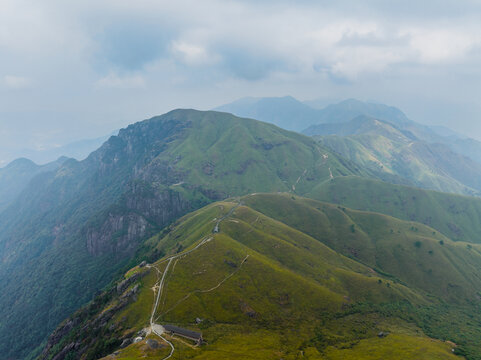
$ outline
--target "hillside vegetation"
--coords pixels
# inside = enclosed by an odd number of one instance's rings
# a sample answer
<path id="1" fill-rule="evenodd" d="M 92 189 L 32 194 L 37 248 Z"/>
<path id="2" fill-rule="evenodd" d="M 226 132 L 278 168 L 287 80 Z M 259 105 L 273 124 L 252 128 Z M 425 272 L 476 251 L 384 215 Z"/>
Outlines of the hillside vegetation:
<path id="1" fill-rule="evenodd" d="M 476 269 L 481 266 L 480 245 L 473 245 L 460 242 L 453 242 L 432 228 L 415 222 L 407 222 L 386 215 L 352 210 L 337 206 L 300 198 L 295 201 L 286 197 L 279 197 L 275 195 L 261 195 L 246 198 L 246 204 L 259 211 L 315 238 L 342 254 L 357 260 L 409 286 L 437 296 L 452 303 L 473 302 L 479 297 L 478 291 L 481 287 Z"/>
<path id="2" fill-rule="evenodd" d="M 366 174 L 361 169 L 329 151 L 310 138 L 254 120 L 242 119 L 226 113 L 178 110 L 134 124 L 120 131 L 118 136 L 113 136 L 100 148 L 83 161 L 67 160 L 56 170 L 34 177 L 12 204 L 0 214 L 0 283 L 2 287 L 0 298 L 0 352 L 11 358 L 25 358 L 29 352 L 40 344 L 59 322 L 89 300 L 138 257 L 137 252 L 144 241 L 186 213 L 227 197 L 258 191 L 274 192 L 285 191 L 307 192 L 320 182 L 338 176 Z"/>
<path id="3" fill-rule="evenodd" d="M 290 96 L 285 97 L 263 98 L 245 98 L 220 106 L 216 110 L 229 112 L 238 116 L 252 118 L 271 123 L 285 129 L 297 131 L 310 136 L 317 135 L 344 135 L 349 123 L 357 117 L 367 117 L 388 123 L 422 141 L 432 144 L 443 144 L 456 153 L 467 157 L 481 165 L 481 142 L 440 126 L 429 126 L 418 123 L 409 118 L 399 109 L 393 106 L 378 103 L 366 102 L 354 99 L 348 99 L 335 103 L 326 106 L 325 102 L 309 101 L 302 102 Z"/>
<path id="4" fill-rule="evenodd" d="M 307 196 L 315 199 L 343 205 L 354 209 L 371 211 L 386 214 L 400 219 L 418 222 L 429 226 L 453 240 L 477 243 L 481 243 L 481 199 L 477 197 L 471 197 L 425 190 L 407 186 L 395 185 L 371 179 L 352 176 L 337 177 L 321 184 L 313 189 Z"/>
<path id="5" fill-rule="evenodd" d="M 49 359 L 63 351 L 64 356 L 92 359 L 110 354 L 109 359 L 162 358 L 169 354 L 170 347 L 150 331 L 149 320 L 152 313 L 157 324 L 174 324 L 203 333 L 206 344 L 195 348 L 189 341 L 165 335 L 175 348 L 173 359 L 380 359 L 455 359 L 451 349 L 472 359 L 480 359 L 476 349 L 481 333 L 476 327 L 481 319 L 473 310 L 477 308 L 481 246 L 454 242 L 425 225 L 403 221 L 381 214 L 357 211 L 288 194 L 254 194 L 235 200 L 215 203 L 182 218 L 167 231 L 149 239 L 141 250 L 151 263 L 133 268 L 113 287 L 61 325 L 50 338 L 41 359 Z M 164 271 L 166 278 L 157 308 L 154 301 Z M 140 336 L 140 341 L 129 345 L 128 339 Z M 167 262 L 168 256 L 177 255 L 176 261 Z M 152 340 L 165 346 L 152 348 Z M 126 287 L 120 285 L 135 277 Z M 156 260 L 156 254 L 168 254 Z M 389 335 L 379 337 L 380 331 Z M 213 232 L 217 223 L 219 232 Z"/>
<path id="6" fill-rule="evenodd" d="M 59 159 L 50 163 L 43 165 L 38 165 L 30 160 L 23 158 L 18 159 L 13 161 L 6 166 L 0 169 L 0 212 L 7 208 L 15 199 L 27 186 L 34 177 L 40 174 L 52 171 L 55 171 L 68 159 L 64 157 L 60 157 Z"/>
<path id="7" fill-rule="evenodd" d="M 320 143 L 335 152 L 357 164 L 361 167 L 372 171 L 402 178 L 407 182 L 418 187 L 441 191 L 472 195 L 478 194 L 481 189 L 481 166 L 471 159 L 453 152 L 447 145 L 439 144 L 433 144 L 420 140 L 411 133 L 400 129 L 386 122 L 367 117 L 361 116 L 346 124 L 338 124 L 333 128 L 327 124 L 323 125 L 325 128 L 324 133 L 336 134 L 317 137 Z"/>
<path id="8" fill-rule="evenodd" d="M 391 182 L 402 182 L 400 176 L 345 158 L 309 137 L 284 130 L 272 125 L 219 112 L 187 110 L 175 111 L 134 124 L 121 131 L 83 161 L 67 160 L 58 169 L 35 176 L 22 192 L 0 216 L 0 282 L 2 286 L 0 297 L 0 352 L 8 358 L 31 358 L 39 355 L 47 336 L 58 324 L 129 268 L 144 258 L 152 262 L 171 252 L 182 251 L 192 243 L 164 237 L 170 225 L 189 212 L 230 197 L 262 192 L 316 196 L 338 179 L 357 177 L 389 178 Z M 267 217 L 281 222 L 305 235 L 322 241 L 331 251 L 324 265 L 316 263 L 309 251 L 299 252 L 300 245 L 286 245 L 287 240 L 278 235 L 285 251 L 296 255 L 296 262 L 290 257 L 260 248 L 262 244 L 240 243 L 241 236 L 223 232 L 214 238 L 225 236 L 223 247 L 256 250 L 265 267 L 279 276 L 274 264 L 288 268 L 290 283 L 306 283 L 303 291 L 322 291 L 329 300 L 328 313 L 336 313 L 343 304 L 334 299 L 346 296 L 354 301 L 375 303 L 374 296 L 400 304 L 426 302 L 426 293 L 463 308 L 476 299 L 478 289 L 476 245 L 452 244 L 447 238 L 472 242 L 478 228 L 476 217 L 459 225 L 461 236 L 452 236 L 458 229 L 449 224 L 441 226 L 447 216 L 427 222 L 421 217 L 414 219 L 432 226 L 420 226 L 387 217 L 364 218 L 354 212 L 347 214 L 335 205 L 322 216 L 310 208 L 292 208 L 291 221 L 306 211 L 306 227 L 317 215 L 340 220 L 323 222 L 321 233 L 266 213 Z M 374 290 L 386 289 L 370 282 L 374 276 L 392 279 L 389 292 L 377 294 Z M 413 270 L 402 274 L 400 270 L 409 259 L 416 259 Z M 340 255 L 349 259 L 349 265 L 332 263 L 331 258 Z M 386 136 L 406 136 L 405 132 L 386 127 Z M 292 319 L 310 323 L 299 308 Z M 322 237 L 322 233 L 338 236 L 335 244 Z M 97 345 L 104 350 L 120 345 L 115 342 Z M 93 331 L 95 337 L 110 339 L 110 335 Z M 434 278 L 439 288 L 423 286 Z M 136 315 L 132 329 L 145 319 Z M 434 260 L 439 260 L 444 270 L 436 269 Z M 156 281 L 154 273 L 147 277 L 143 281 Z M 388 245 L 380 241 L 387 236 L 392 240 Z M 386 265 L 380 256 L 394 259 Z M 125 338 L 113 329 L 115 339 Z M 152 239 L 163 245 L 150 247 Z M 284 206 L 281 198 L 276 200 L 278 208 Z M 371 269 L 365 273 L 353 265 Z M 244 250 L 232 250 L 238 257 Z M 392 201 L 393 192 L 383 201 Z M 213 226 L 204 224 L 209 233 Z M 102 302 L 94 312 L 104 308 Z M 367 230 L 375 225 L 381 229 Z M 266 244 L 273 240 L 266 236 Z"/>

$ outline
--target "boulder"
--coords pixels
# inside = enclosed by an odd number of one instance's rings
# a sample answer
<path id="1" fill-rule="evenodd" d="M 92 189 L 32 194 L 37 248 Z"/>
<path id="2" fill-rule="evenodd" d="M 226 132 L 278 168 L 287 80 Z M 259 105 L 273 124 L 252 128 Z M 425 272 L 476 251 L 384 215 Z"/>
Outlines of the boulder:
<path id="1" fill-rule="evenodd" d="M 152 349 L 158 349 L 160 344 L 155 340 L 151 339 L 147 339 L 147 341 L 146 342 L 148 346 Z"/>

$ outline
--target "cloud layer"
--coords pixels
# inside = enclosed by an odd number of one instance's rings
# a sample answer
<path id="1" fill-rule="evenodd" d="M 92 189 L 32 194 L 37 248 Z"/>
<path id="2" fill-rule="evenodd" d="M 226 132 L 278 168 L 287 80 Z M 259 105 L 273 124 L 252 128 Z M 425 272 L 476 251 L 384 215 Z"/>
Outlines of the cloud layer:
<path id="1" fill-rule="evenodd" d="M 273 96 L 290 94 L 303 99 L 319 97 L 333 99 L 352 97 L 385 102 L 402 107 L 415 120 L 446 125 L 481 135 L 481 128 L 476 125 L 481 77 L 479 65 L 481 58 L 481 5 L 476 1 L 427 0 L 415 7 L 411 2 L 373 0 L 369 1 L 284 1 L 178 0 L 174 2 L 161 0 L 47 1 L 3 0 L 0 4 L 0 136 L 8 132 L 9 138 L 0 138 L 5 147 L 24 142 L 27 148 L 33 145 L 40 134 L 56 134 L 55 142 L 65 142 L 81 136 L 95 136 L 134 121 L 178 107 L 195 107 L 207 109 L 242 96 Z M 46 135 L 42 141 L 54 141 Z"/>

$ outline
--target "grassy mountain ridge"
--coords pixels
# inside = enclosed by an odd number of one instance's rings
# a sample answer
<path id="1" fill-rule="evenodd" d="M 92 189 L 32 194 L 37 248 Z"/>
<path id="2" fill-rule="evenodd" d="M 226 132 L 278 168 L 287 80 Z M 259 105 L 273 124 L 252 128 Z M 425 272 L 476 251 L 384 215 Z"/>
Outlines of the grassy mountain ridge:
<path id="1" fill-rule="evenodd" d="M 3 291 L 0 295 L 0 336 L 6 340 L 0 343 L 0 352 L 9 358 L 24 358 L 60 321 L 86 302 L 120 273 L 146 256 L 153 261 L 167 253 L 181 252 L 201 237 L 211 235 L 213 214 L 204 211 L 202 220 L 192 214 L 187 217 L 198 222 L 184 227 L 189 233 L 177 232 L 175 236 L 154 236 L 186 213 L 227 197 L 257 192 L 291 192 L 290 196 L 312 194 L 330 184 L 331 180 L 348 176 L 377 176 L 375 171 L 361 167 L 328 149 L 311 138 L 251 119 L 242 119 L 226 113 L 178 110 L 126 127 L 83 161 L 67 160 L 57 171 L 37 176 L 15 202 L 0 215 L 0 245 L 3 249 L 0 268 L 0 281 Z M 381 306 L 376 298 L 417 306 L 426 301 L 425 292 L 433 291 L 410 279 L 426 279 L 428 269 L 419 268 L 407 278 L 402 278 L 394 268 L 376 273 L 373 255 L 376 251 L 393 252 L 391 248 L 376 248 L 374 238 L 361 226 L 366 220 L 347 216 L 335 206 L 328 206 L 331 210 L 323 217 L 337 219 L 332 231 L 330 221 L 321 223 L 326 233 L 339 231 L 337 235 L 342 241 L 353 240 L 354 248 L 344 243 L 342 250 L 327 242 L 321 248 L 304 229 L 283 225 L 284 220 L 268 216 L 262 224 L 270 224 L 268 233 L 249 223 L 259 216 L 253 208 L 242 214 L 243 219 L 222 224 L 230 232 L 216 235 L 219 250 L 212 259 L 219 280 L 239 267 L 248 250 L 257 264 L 250 275 L 266 271 L 279 285 L 286 281 L 301 306 L 285 310 L 297 325 L 313 316 L 302 312 L 304 307 L 320 312 L 299 295 L 305 293 L 325 295 L 316 298 L 332 313 L 346 302 L 345 297 Z M 280 317 L 261 317 L 253 334 L 245 323 L 229 325 L 229 318 L 236 321 L 256 312 L 263 314 L 269 311 L 258 311 L 245 299 L 235 300 L 236 291 L 226 294 L 228 301 L 211 299 L 216 307 L 207 311 L 201 302 L 187 305 L 212 315 L 225 306 L 229 311 L 219 311 L 230 335 L 242 328 L 240 333 L 247 334 L 246 346 L 251 346 L 258 335 L 276 344 L 292 341 L 286 336 L 270 337 L 262 326 L 264 319 L 271 327 Z M 455 303 L 449 283 L 460 283 L 458 306 L 477 295 L 465 285 L 470 282 L 477 287 L 477 281 L 463 272 L 453 271 L 441 284 L 439 292 L 433 295 Z M 401 229 L 414 245 L 419 240 L 426 256 L 433 241 L 445 241 L 447 250 L 434 252 L 433 258 L 441 255 L 447 270 L 460 259 L 448 259 L 444 253 L 454 254 L 457 248 L 438 234 L 432 235 L 423 227 L 423 237 L 408 228 Z M 274 297 L 267 294 L 266 301 L 254 300 L 257 308 L 283 312 L 284 295 L 273 292 Z M 289 343 L 286 352 L 298 347 L 324 349 L 322 340 L 315 340 L 317 329 L 308 327 L 304 339 L 307 344 Z M 118 320 L 127 317 L 123 331 L 139 326 L 145 317 L 144 306 L 131 313 L 127 310 Z M 92 326 L 100 339 L 122 338 L 117 331 L 97 327 L 103 319 L 99 312 L 99 323 Z M 474 245 L 462 266 L 467 268 L 477 264 Z M 115 341 L 109 344 L 97 343 L 88 350 L 95 352 L 120 345 Z M 256 234 L 266 242 L 257 243 L 242 236 L 243 229 Z M 143 305 L 152 300 L 152 292 L 135 294 Z M 155 272 L 142 278 L 149 291 L 156 279 Z M 191 289 L 185 277 L 178 280 L 180 301 L 183 289 Z M 330 266 L 321 265 L 311 252 L 330 255 L 323 258 Z M 116 306 L 131 298 L 119 299 L 123 294 L 114 295 Z M 288 232 L 298 240 L 293 244 L 283 234 Z M 312 207 L 304 207 L 309 219 L 313 219 Z M 211 333 L 222 338 L 224 326 Z M 97 301 L 92 312 L 106 309 Z M 251 286 L 246 299 L 251 299 L 255 293 Z M 285 253 L 296 253 L 296 259 L 286 258 Z M 217 285 L 206 281 L 204 290 Z M 413 252 L 416 260 L 423 260 L 420 253 Z M 376 327 L 370 327 L 368 333 L 374 336 Z M 410 339 L 417 332 L 408 329 Z M 350 329 L 344 340 L 353 337 Z M 340 256 L 345 262 L 332 262 Z M 82 319 L 92 320 L 86 312 Z M 175 316 L 187 316 L 179 310 Z M 7 336 L 13 332 L 19 337 Z M 193 294 L 189 298 L 200 300 Z M 307 266 L 302 259 L 309 259 Z"/>
<path id="2" fill-rule="evenodd" d="M 409 119 L 402 111 L 395 107 L 373 102 L 365 102 L 354 99 L 348 99 L 326 106 L 317 106 L 315 101 L 301 102 L 289 96 L 275 98 L 245 98 L 219 107 L 215 110 L 230 112 L 238 116 L 248 117 L 275 124 L 280 127 L 301 132 L 307 135 L 325 134 L 326 130 L 332 134 L 342 135 L 341 128 L 355 118 L 361 116 L 371 117 L 391 124 L 406 133 L 430 144 L 443 144 L 456 153 L 468 157 L 479 164 L 481 160 L 481 142 L 458 134 L 451 130 L 437 126 L 429 126 L 418 123 Z"/>
<path id="3" fill-rule="evenodd" d="M 368 103 L 353 99 L 348 99 L 335 104 L 329 105 L 321 109 L 315 108 L 301 102 L 290 96 L 283 97 L 261 98 L 244 98 L 221 106 L 215 109 L 219 111 L 226 111 L 242 117 L 248 117 L 275 124 L 279 127 L 312 135 L 307 129 L 317 124 L 336 123 L 342 123 L 347 122 L 356 117 L 362 115 L 373 117 L 400 125 L 405 125 L 412 122 L 397 108 L 381 104 L 373 103 Z"/>
<path id="4" fill-rule="evenodd" d="M 155 311 L 154 317 L 158 323 L 173 323 L 202 332 L 208 344 L 197 350 L 174 338 L 174 358 L 265 359 L 335 359 L 344 358 L 371 359 L 373 355 L 393 359 L 446 359 L 455 358 L 448 343 L 429 339 L 416 324 L 423 311 L 432 311 L 446 304 L 436 296 L 436 287 L 418 280 L 417 257 L 398 257 L 405 267 L 414 267 L 413 272 L 406 275 L 381 271 L 389 266 L 389 261 L 374 269 L 369 264 L 372 246 L 377 243 L 392 244 L 383 255 L 393 251 L 401 243 L 412 247 L 411 254 L 421 251 L 428 253 L 428 243 L 443 246 L 439 252 L 446 255 L 446 261 L 433 268 L 432 278 L 441 289 L 448 281 L 459 281 L 458 294 L 469 294 L 472 279 L 466 271 L 447 279 L 435 275 L 443 272 L 446 265 L 453 264 L 459 269 L 472 269 L 453 254 L 472 252 L 476 262 L 481 261 L 478 244 L 468 249 L 417 223 L 405 222 L 379 214 L 341 209 L 334 205 L 285 194 L 258 194 L 244 197 L 241 205 L 227 201 L 212 204 L 177 221 L 168 233 L 153 237 L 144 245 L 146 253 L 186 254 L 178 258 L 168 271 L 159 307 Z M 101 305 L 100 299 L 64 323 L 51 338 L 43 358 L 47 359 L 66 349 L 65 356 L 80 352 L 85 344 L 89 344 L 83 358 L 89 359 L 115 352 L 110 358 L 126 359 L 167 356 L 169 347 L 154 349 L 145 344 L 147 339 L 162 341 L 153 334 L 144 336 L 143 340 L 118 350 L 119 344 L 147 326 L 154 300 L 152 289 L 158 280 L 154 266 L 160 271 L 167 271 L 165 259 L 161 258 L 149 267 L 137 267 L 125 274 L 124 280 L 135 274 L 144 274 L 119 293 L 114 288 Z M 124 307 L 107 315 L 106 309 L 114 308 L 136 283 L 140 286 Z M 387 227 L 401 228 L 407 234 L 402 239 L 395 233 L 377 234 Z M 458 300 L 450 295 L 440 293 L 452 310 Z M 459 334 L 445 330 L 443 339 L 458 341 Z M 211 233 L 217 219 L 227 215 L 219 224 L 220 233 Z M 356 253 L 345 253 L 344 244 L 358 248 Z M 470 337 L 462 345 L 469 349 L 477 340 Z M 211 239 L 192 252 L 186 253 L 202 240 Z M 389 331 L 389 335 L 382 339 L 377 336 L 379 331 Z M 378 219 L 383 219 L 389 223 L 379 229 Z M 70 322 L 78 324 L 73 328 L 64 328 Z M 414 224 L 419 229 L 407 235 Z M 415 246 L 416 241 L 422 242 L 421 249 Z M 427 329 L 437 318 L 426 324 Z M 337 252 L 327 244 L 338 247 Z M 195 317 L 203 320 L 195 324 Z"/>
<path id="5" fill-rule="evenodd" d="M 338 103 L 329 105 L 319 111 L 321 115 L 317 123 L 343 123 L 348 122 L 352 119 L 361 115 L 375 118 L 381 120 L 387 121 L 398 126 L 406 126 L 412 123 L 403 112 L 395 107 L 377 103 L 365 102 L 354 99 L 347 99 Z"/>
<path id="6" fill-rule="evenodd" d="M 312 136 L 321 136 L 332 135 L 345 136 L 369 133 L 376 133 L 388 137 L 396 138 L 401 141 L 418 140 L 414 135 L 407 131 L 402 130 L 398 127 L 390 122 L 378 119 L 374 117 L 363 115 L 358 115 L 348 122 L 334 123 L 325 123 L 313 126 L 311 130 L 307 130 L 302 133 Z"/>
<path id="7" fill-rule="evenodd" d="M 343 135 L 342 132 L 345 128 L 346 123 L 359 116 L 365 116 L 375 118 L 390 123 L 401 130 L 408 133 L 425 142 L 432 144 L 443 144 L 456 153 L 468 157 L 479 164 L 481 161 L 481 143 L 477 140 L 460 135 L 449 129 L 437 126 L 429 126 L 417 123 L 407 118 L 407 116 L 398 109 L 381 104 L 368 103 L 359 101 L 354 99 L 349 99 L 336 104 L 329 105 L 323 109 L 323 116 L 316 122 L 301 132 L 307 135 Z M 331 134 L 325 134 L 327 130 Z"/>
<path id="8" fill-rule="evenodd" d="M 430 191 L 412 187 L 395 185 L 371 179 L 347 176 L 335 178 L 315 188 L 308 196 L 315 199 L 340 204 L 354 209 L 372 211 L 387 214 L 401 219 L 419 222 L 430 226 L 453 240 L 477 243 L 480 241 L 481 207 L 481 198 Z"/>
<path id="9" fill-rule="evenodd" d="M 479 245 L 453 242 L 433 229 L 422 224 L 404 221 L 381 214 L 351 210 L 300 198 L 296 201 L 271 195 L 261 195 L 246 198 L 246 204 L 276 219 L 280 219 L 286 224 L 312 236 L 340 253 L 358 260 L 367 265 L 393 276 L 411 287 L 417 288 L 452 302 L 465 301 L 472 301 L 478 298 L 478 292 L 481 287 L 476 274 L 472 269 L 478 268 L 481 260 Z M 460 271 L 460 262 L 466 270 Z M 333 226 L 333 218 L 337 226 Z"/>
<path id="10" fill-rule="evenodd" d="M 481 166 L 472 160 L 450 150 L 448 146 L 440 144 L 431 144 L 419 140 L 410 133 L 399 129 L 388 123 L 371 118 L 362 116 L 354 119 L 350 122 L 337 127 L 337 129 L 325 129 L 324 133 L 336 131 L 347 136 L 331 135 L 317 137 L 320 143 L 362 167 L 379 172 L 397 176 L 405 179 L 413 185 L 435 190 L 473 195 L 479 193 L 481 186 Z"/>
<path id="11" fill-rule="evenodd" d="M 335 176 L 365 173 L 356 166 L 330 152 L 310 138 L 254 120 L 241 119 L 227 113 L 178 110 L 130 126 L 120 131 L 84 161 L 68 160 L 56 171 L 40 174 L 0 216 L 0 245 L 2 249 L 0 261 L 0 281 L 3 291 L 0 295 L 0 336 L 10 339 L 0 343 L 0 352 L 14 358 L 22 358 L 47 335 L 59 321 L 87 301 L 134 258 L 143 241 L 188 212 L 228 196 L 241 195 L 255 191 L 288 191 L 307 192 L 320 182 Z M 20 340 L 7 337 L 13 331 L 23 335 Z"/>

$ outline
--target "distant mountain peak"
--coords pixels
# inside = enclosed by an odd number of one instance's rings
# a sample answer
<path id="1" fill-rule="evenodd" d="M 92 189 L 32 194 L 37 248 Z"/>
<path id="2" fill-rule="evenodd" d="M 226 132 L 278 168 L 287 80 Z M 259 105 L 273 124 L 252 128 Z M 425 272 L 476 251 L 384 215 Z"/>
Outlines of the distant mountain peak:
<path id="1" fill-rule="evenodd" d="M 5 168 L 10 168 L 22 166 L 23 167 L 28 166 L 35 167 L 39 166 L 36 163 L 31 160 L 24 157 L 22 157 L 12 161 L 5 166 Z"/>
<path id="2" fill-rule="evenodd" d="M 288 130 L 301 131 L 314 124 L 327 123 L 345 123 L 360 115 L 370 116 L 377 119 L 390 122 L 397 125 L 403 124 L 411 122 L 403 112 L 395 107 L 377 103 L 367 102 L 352 98 L 346 99 L 337 103 L 329 105 L 321 109 L 312 107 L 307 103 L 302 102 L 289 95 L 279 97 L 251 98 L 243 98 L 215 109 L 221 111 L 229 112 L 239 116 L 252 118 L 271 123 Z"/>

